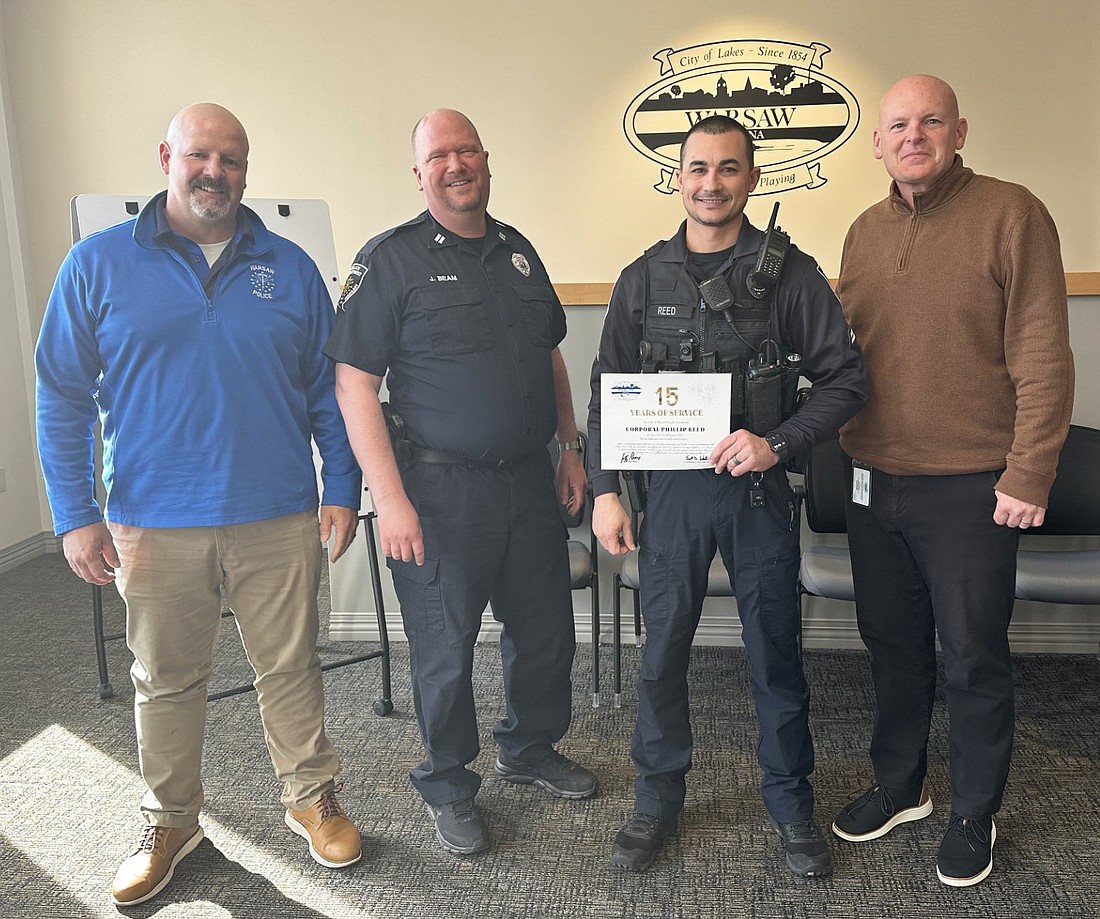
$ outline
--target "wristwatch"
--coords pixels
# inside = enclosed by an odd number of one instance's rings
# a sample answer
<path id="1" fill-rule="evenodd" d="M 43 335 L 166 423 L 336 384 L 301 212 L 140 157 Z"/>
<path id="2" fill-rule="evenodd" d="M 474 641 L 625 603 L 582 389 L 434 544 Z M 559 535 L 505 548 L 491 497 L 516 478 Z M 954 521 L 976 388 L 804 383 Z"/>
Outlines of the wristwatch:
<path id="1" fill-rule="evenodd" d="M 571 441 L 561 442 L 557 443 L 559 455 L 560 454 L 567 451 L 575 451 L 579 452 L 581 449 L 581 443 L 579 439 Z"/>
<path id="2" fill-rule="evenodd" d="M 789 446 L 787 439 L 781 434 L 774 432 L 767 434 L 764 438 L 772 452 L 778 456 L 780 461 L 784 461 L 788 458 Z"/>

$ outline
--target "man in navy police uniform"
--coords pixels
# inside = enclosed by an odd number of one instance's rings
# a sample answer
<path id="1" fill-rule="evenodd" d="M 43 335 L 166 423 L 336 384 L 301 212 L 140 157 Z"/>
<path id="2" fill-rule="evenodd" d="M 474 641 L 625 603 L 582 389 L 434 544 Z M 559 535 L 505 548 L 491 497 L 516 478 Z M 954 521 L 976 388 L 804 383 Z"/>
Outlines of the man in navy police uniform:
<path id="1" fill-rule="evenodd" d="M 762 795 L 793 873 L 820 877 L 832 871 L 829 851 L 813 820 L 813 749 L 809 726 L 809 692 L 802 669 L 797 581 L 800 535 L 784 461 L 832 434 L 858 410 L 865 397 L 864 363 L 830 286 L 813 259 L 791 246 L 771 291 L 752 274 L 764 236 L 744 219 L 743 209 L 759 178 L 749 134 L 739 123 L 722 115 L 700 120 L 684 137 L 677 177 L 688 218 L 673 238 L 655 246 L 624 270 L 612 294 L 592 379 L 589 465 L 596 500 L 592 528 L 608 552 L 621 555 L 637 547 L 630 521 L 619 500 L 619 473 L 601 467 L 601 374 L 658 370 L 728 372 L 732 377 L 731 433 L 714 446 L 709 458 L 712 468 L 652 473 L 640 544 L 640 600 L 648 636 L 638 686 L 639 711 L 631 751 L 636 766 L 635 813 L 615 837 L 611 863 L 628 870 L 646 870 L 677 823 L 685 799 L 692 749 L 687 680 L 690 646 L 699 621 L 712 559 L 718 550 L 734 585 L 760 728 L 758 759 L 763 772 Z M 771 430 L 752 431 L 745 405 L 747 361 L 798 353 L 801 373 L 813 383 L 813 398 Z M 727 322 L 706 306 L 698 285 L 712 279 L 724 279 L 732 297 Z"/>
<path id="2" fill-rule="evenodd" d="M 481 853 L 490 845 L 489 831 L 474 801 L 482 779 L 468 767 L 479 751 L 472 678 L 473 651 L 487 602 L 502 625 L 500 637 L 507 711 L 493 732 L 499 749 L 494 771 L 505 780 L 538 786 L 560 798 L 581 799 L 596 793 L 596 776 L 554 751 L 571 721 L 570 673 L 575 647 L 565 531 L 557 500 L 574 510 L 584 498 L 586 484 L 566 371 L 557 346 L 565 334 L 565 315 L 539 257 L 524 236 L 486 214 L 490 185 L 487 154 L 472 123 L 462 113 L 440 109 L 424 116 L 413 131 L 414 171 L 428 211 L 368 242 L 355 260 L 341 299 L 336 330 L 325 350 L 336 364 L 337 397 L 377 511 L 380 540 L 391 571 L 410 645 L 414 700 L 426 756 L 410 777 L 426 802 L 442 847 L 457 854 Z M 555 435 L 561 452 L 556 487 L 547 445 Z M 385 407 L 378 396 L 384 378 L 390 395 Z"/>

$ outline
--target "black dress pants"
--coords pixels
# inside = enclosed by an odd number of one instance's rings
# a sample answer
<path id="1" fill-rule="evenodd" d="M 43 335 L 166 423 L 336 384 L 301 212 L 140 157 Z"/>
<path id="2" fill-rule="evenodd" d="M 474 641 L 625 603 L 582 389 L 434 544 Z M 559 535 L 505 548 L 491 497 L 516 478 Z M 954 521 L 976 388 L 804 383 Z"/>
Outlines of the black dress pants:
<path id="1" fill-rule="evenodd" d="M 1018 530 L 994 523 L 996 472 L 943 476 L 894 476 L 873 469 L 869 508 L 851 502 L 851 464 L 849 460 L 847 512 L 859 630 L 870 653 L 877 708 L 870 753 L 877 782 L 905 797 L 917 795 L 925 779 L 929 730 L 935 692 L 937 631 L 943 656 L 950 723 L 949 742 L 952 809 L 967 818 L 983 818 L 999 811 L 1012 753 L 1014 718 L 1013 672 L 1007 633 L 1014 601 Z"/>

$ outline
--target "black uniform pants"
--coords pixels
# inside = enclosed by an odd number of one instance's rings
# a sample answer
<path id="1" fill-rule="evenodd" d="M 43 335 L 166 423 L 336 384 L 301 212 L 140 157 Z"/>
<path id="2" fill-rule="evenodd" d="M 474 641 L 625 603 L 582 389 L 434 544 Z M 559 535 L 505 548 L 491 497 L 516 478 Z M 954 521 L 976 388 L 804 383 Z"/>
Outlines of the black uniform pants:
<path id="1" fill-rule="evenodd" d="M 426 757 L 411 773 L 412 782 L 427 802 L 436 806 L 474 797 L 482 779 L 466 767 L 480 752 L 472 678 L 473 654 L 486 604 L 491 602 L 494 618 L 503 624 L 500 640 L 507 711 L 493 733 L 503 755 L 512 760 L 539 759 L 566 733 L 571 717 L 571 671 L 575 642 L 565 529 L 558 506 L 549 454 L 542 449 L 508 467 L 494 468 L 414 463 L 402 474 L 406 491 L 420 517 L 426 552 L 425 564 L 388 560 L 410 645 L 414 702 Z"/>
<path id="2" fill-rule="evenodd" d="M 849 460 L 847 513 L 859 630 L 870 653 L 877 708 L 870 753 L 877 782 L 908 797 L 918 794 L 925 779 L 929 730 L 935 692 L 937 630 L 943 655 L 946 699 L 950 718 L 950 779 L 953 810 L 966 818 L 983 818 L 999 811 L 1009 769 L 1014 731 L 1014 689 L 1008 630 L 1014 599 L 1018 530 L 994 523 L 996 472 L 946 476 L 895 476 L 872 470 L 870 508 L 851 502 L 851 464 Z"/>
<path id="3" fill-rule="evenodd" d="M 808 778 L 815 766 L 809 724 L 809 693 L 803 672 L 800 643 L 801 627 L 797 591 L 799 552 L 793 497 L 785 472 L 776 467 L 764 476 L 765 507 L 750 507 L 750 476 L 735 478 L 709 470 L 653 472 L 640 539 L 640 598 L 647 636 L 638 688 L 639 710 L 630 752 L 638 770 L 635 789 L 638 812 L 670 818 L 683 808 L 693 743 L 689 707 L 687 673 L 691 646 L 707 590 L 709 567 L 719 550 L 735 590 L 759 726 L 758 761 L 763 771 L 762 794 L 767 810 L 778 822 L 792 822 L 813 816 L 813 792 Z"/>

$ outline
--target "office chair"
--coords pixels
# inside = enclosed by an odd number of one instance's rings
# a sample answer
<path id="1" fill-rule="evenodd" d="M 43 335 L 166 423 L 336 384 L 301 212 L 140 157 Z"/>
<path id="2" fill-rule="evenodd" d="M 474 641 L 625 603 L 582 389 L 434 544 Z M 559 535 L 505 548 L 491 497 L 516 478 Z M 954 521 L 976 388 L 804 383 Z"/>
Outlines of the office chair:
<path id="1" fill-rule="evenodd" d="M 1072 424 L 1060 454 L 1056 479 L 1050 493 L 1049 506 L 1042 526 L 1021 531 L 1022 548 L 1017 553 L 1016 597 L 1023 600 L 1067 604 L 1100 604 L 1100 548 L 1071 548 L 1032 549 L 1033 539 L 1052 536 L 1073 537 L 1100 537 L 1100 430 Z"/>
<path id="2" fill-rule="evenodd" d="M 1043 527 L 1021 531 L 1021 547 L 1017 553 L 1016 598 L 1030 601 L 1070 604 L 1100 604 L 1100 548 L 1032 549 L 1039 536 L 1100 537 L 1100 430 L 1072 424 L 1059 457 L 1058 469 Z M 846 491 L 843 459 L 838 440 L 816 445 L 806 463 L 806 522 L 815 533 L 846 533 L 845 507 Z M 804 550 L 800 570 L 800 594 L 854 601 L 853 579 L 848 547 L 816 546 Z"/>
<path id="3" fill-rule="evenodd" d="M 567 542 L 571 585 L 573 591 L 589 588 L 591 601 L 591 640 L 592 644 L 591 697 L 593 708 L 599 707 L 600 675 L 600 607 L 597 551 L 595 535 L 590 530 L 588 543 L 571 537 Z M 570 530 L 580 527 L 584 520 L 585 508 L 591 501 L 590 488 L 577 511 L 573 516 L 562 506 L 561 511 L 563 521 Z M 582 463 L 586 463 L 587 447 L 587 435 L 579 433 L 581 448 L 580 454 Z M 559 457 L 557 442 L 553 440 L 548 446 L 556 464 Z"/>
<path id="4" fill-rule="evenodd" d="M 838 439 L 817 443 L 804 459 L 804 490 L 803 501 L 807 523 L 812 532 L 823 534 L 847 534 L 845 513 L 846 489 L 843 456 Z M 800 564 L 799 581 L 800 602 L 806 595 L 850 601 L 855 600 L 850 554 L 847 546 L 815 546 L 803 550 Z"/>
<path id="5" fill-rule="evenodd" d="M 380 659 L 382 689 L 380 697 L 373 702 L 373 710 L 377 716 L 388 716 L 393 710 L 390 662 L 390 650 L 383 601 L 374 527 L 375 512 L 367 511 L 359 514 L 359 519 L 364 525 L 371 582 L 376 609 L 380 648 L 366 654 L 347 657 L 321 665 L 323 672 L 374 659 Z M 125 632 L 105 634 L 102 589 L 101 585 L 93 585 L 93 632 L 99 679 L 98 696 L 103 699 L 113 698 L 114 692 L 108 677 L 106 649 L 106 642 L 125 638 Z M 207 701 L 211 702 L 238 694 L 255 691 L 253 684 L 246 684 L 207 695 Z M 230 609 L 221 614 L 225 618 L 233 615 Z"/>

